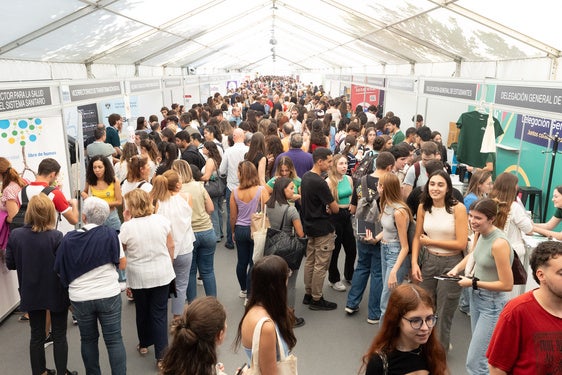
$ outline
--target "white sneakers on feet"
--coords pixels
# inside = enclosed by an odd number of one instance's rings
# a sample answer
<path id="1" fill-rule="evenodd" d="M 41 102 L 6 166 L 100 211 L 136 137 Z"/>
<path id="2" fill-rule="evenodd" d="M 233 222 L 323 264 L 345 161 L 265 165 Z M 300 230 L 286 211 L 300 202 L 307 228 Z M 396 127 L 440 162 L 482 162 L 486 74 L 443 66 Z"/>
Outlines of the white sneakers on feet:
<path id="1" fill-rule="evenodd" d="M 335 290 L 338 291 L 343 292 L 347 290 L 346 286 L 340 281 L 339 281 L 335 283 L 329 283 L 330 287 Z"/>
<path id="2" fill-rule="evenodd" d="M 247 293 L 246 290 L 241 290 L 239 293 L 239 297 L 241 298 L 245 298 L 247 297 Z"/>

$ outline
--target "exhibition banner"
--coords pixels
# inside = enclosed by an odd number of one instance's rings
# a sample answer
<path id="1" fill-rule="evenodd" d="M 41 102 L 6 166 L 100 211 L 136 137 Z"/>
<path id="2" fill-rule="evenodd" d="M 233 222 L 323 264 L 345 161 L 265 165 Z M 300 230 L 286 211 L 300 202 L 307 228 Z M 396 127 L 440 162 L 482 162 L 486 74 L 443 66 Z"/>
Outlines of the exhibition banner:
<path id="1" fill-rule="evenodd" d="M 380 97 L 382 93 L 380 89 L 378 89 L 352 84 L 351 87 L 351 100 L 352 108 L 356 108 L 358 104 L 361 105 L 365 111 L 371 104 L 376 106 L 382 103 L 382 101 Z"/>
<path id="2" fill-rule="evenodd" d="M 540 146 L 547 148 L 550 140 L 549 135 L 562 135 L 562 121 L 538 117 L 518 114 L 517 119 L 515 133 L 516 138 Z"/>

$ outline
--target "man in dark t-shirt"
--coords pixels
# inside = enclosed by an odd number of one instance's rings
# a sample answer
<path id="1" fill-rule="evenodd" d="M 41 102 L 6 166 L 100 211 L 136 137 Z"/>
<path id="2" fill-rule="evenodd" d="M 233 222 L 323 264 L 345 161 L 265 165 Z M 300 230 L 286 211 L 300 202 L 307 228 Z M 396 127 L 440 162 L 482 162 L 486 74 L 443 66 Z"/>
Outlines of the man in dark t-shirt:
<path id="1" fill-rule="evenodd" d="M 329 213 L 337 213 L 339 208 L 326 182 L 320 175 L 325 172 L 332 166 L 332 154 L 329 149 L 320 147 L 315 150 L 312 156 L 314 164 L 311 170 L 303 175 L 301 183 L 301 201 L 302 207 L 301 211 L 304 232 L 308 237 L 308 242 L 304 272 L 305 294 L 302 302 L 309 305 L 310 310 L 335 310 L 338 304 L 324 300 L 322 292 L 324 281 L 334 248 L 335 230 L 329 220 Z"/>

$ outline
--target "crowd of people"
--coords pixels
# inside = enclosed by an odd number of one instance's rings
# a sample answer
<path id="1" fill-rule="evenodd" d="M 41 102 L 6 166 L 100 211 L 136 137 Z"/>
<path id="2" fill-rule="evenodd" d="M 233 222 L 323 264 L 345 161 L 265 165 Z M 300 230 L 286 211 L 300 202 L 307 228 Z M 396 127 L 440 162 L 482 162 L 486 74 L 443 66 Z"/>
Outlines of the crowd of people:
<path id="1" fill-rule="evenodd" d="M 539 334 L 555 325 L 561 333 L 562 304 L 560 292 L 561 246 L 553 241 L 540 245 L 532 256 L 526 252 L 522 235 L 535 232 L 560 239 L 552 230 L 562 219 L 562 186 L 554 189 L 555 216 L 546 224 L 534 224 L 517 197 L 518 177 L 502 172 L 494 181 L 487 165 L 473 167 L 465 197 L 453 187 L 441 134 L 425 126 L 421 114 L 412 117 L 412 125 L 403 133 L 401 118 L 376 106 L 352 108 L 345 97 L 330 98 L 321 88 L 286 77 L 261 77 L 244 83 L 222 95 L 217 93 L 189 109 L 177 104 L 161 108 L 162 121 L 155 115 L 138 118 L 135 132 L 123 146 L 119 139 L 123 121 L 119 114 L 109 115 L 109 127 L 99 125 L 85 142 L 88 157 L 81 219 L 74 199 L 68 201 L 59 189 L 46 190 L 55 180 L 61 168 L 54 159 L 43 159 L 35 182 L 24 181 L 5 158 L 0 158 L 2 178 L 2 211 L 9 225 L 25 210 L 25 225 L 13 226 L 5 248 L 8 268 L 18 270 L 22 310 L 28 312 L 31 329 L 30 354 L 33 374 L 55 373 L 45 367 L 44 342 L 51 331 L 57 373 L 67 373 L 66 317 L 70 307 L 80 329 L 83 361 L 88 374 L 99 374 L 98 321 L 101 327 L 113 374 L 126 374 L 126 360 L 121 331 L 121 291 L 126 288 L 128 298 L 135 303 L 139 355 L 148 356 L 151 345 L 159 371 L 164 374 L 222 374 L 215 348 L 225 340 L 226 312 L 217 299 L 214 259 L 218 242 L 237 253 L 235 271 L 245 308 L 235 341 L 261 373 L 275 374 L 279 358 L 287 358 L 298 341 L 293 330 L 306 322 L 295 314 L 298 269 L 290 269 L 283 258 L 271 254 L 255 262 L 251 220 L 257 211 L 266 211 L 272 227 L 307 239 L 302 304 L 315 311 L 336 310 L 337 304 L 324 298 L 324 284 L 339 292 L 348 292 L 345 314 L 355 315 L 368 284 L 368 324 L 380 324 L 379 332 L 363 357 L 362 373 L 370 374 L 423 372 L 447 375 L 447 353 L 451 348 L 451 329 L 457 308 L 471 316 L 472 336 L 466 363 L 468 374 L 539 373 L 528 369 L 550 369 L 557 358 L 512 353 L 543 350 L 525 341 L 508 355 L 498 340 L 511 335 L 510 326 L 525 329 L 524 311 L 517 306 L 526 303 L 551 319 L 532 323 Z M 514 284 L 511 268 L 514 250 L 524 262 L 530 262 L 539 289 L 526 293 Z M 62 236 L 54 222 L 57 211 L 79 228 Z M 203 284 L 206 297 L 197 298 L 197 279 Z M 169 314 L 173 337 L 168 344 Z M 544 340 L 561 339 L 555 335 Z"/>

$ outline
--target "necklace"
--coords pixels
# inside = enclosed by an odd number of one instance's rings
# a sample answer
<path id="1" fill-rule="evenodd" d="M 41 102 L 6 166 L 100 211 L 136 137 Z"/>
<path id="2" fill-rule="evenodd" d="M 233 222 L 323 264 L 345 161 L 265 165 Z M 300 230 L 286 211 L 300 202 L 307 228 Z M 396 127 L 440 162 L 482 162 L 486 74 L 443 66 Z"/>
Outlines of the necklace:
<path id="1" fill-rule="evenodd" d="M 402 352 L 407 353 L 414 355 L 420 356 L 422 352 L 422 348 L 421 346 L 416 349 L 410 350 L 402 350 L 398 347 L 396 347 L 396 349 Z"/>

